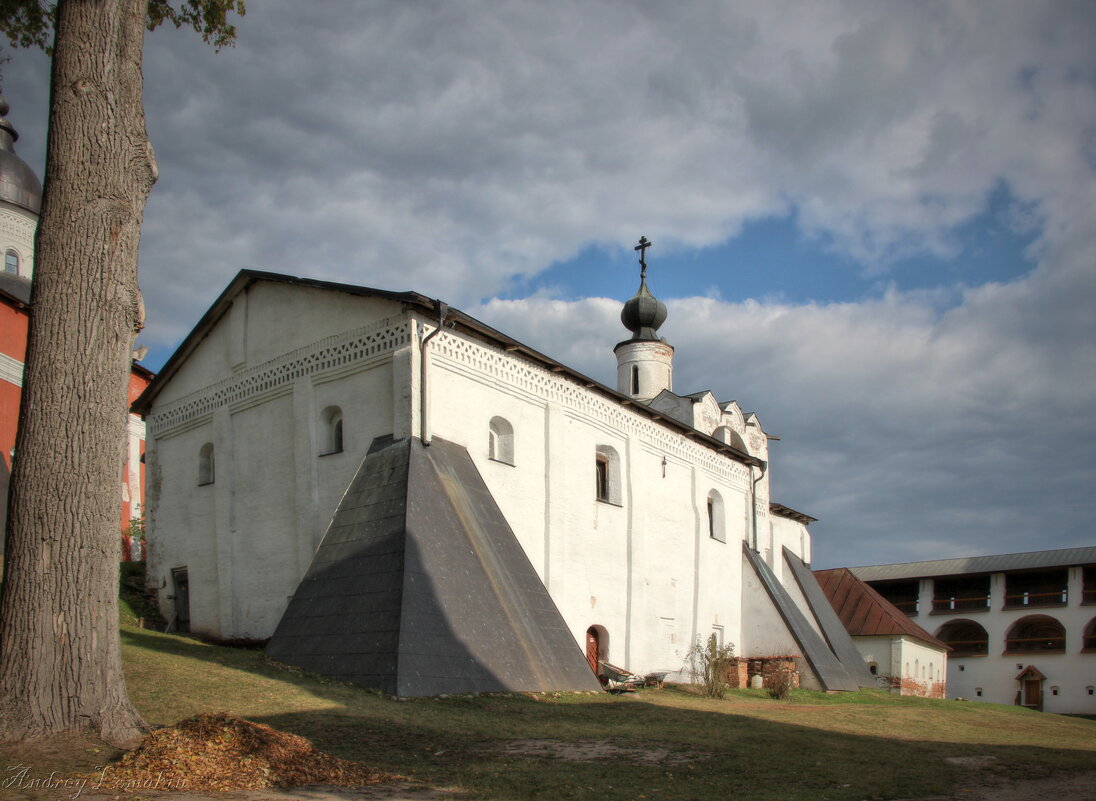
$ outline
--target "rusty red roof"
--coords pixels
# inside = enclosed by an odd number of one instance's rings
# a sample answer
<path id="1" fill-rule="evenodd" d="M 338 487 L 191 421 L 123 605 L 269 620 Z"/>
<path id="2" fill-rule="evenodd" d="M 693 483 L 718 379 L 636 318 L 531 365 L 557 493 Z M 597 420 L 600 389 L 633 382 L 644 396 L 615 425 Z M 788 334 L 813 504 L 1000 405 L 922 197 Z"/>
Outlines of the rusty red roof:
<path id="1" fill-rule="evenodd" d="M 906 635 L 948 650 L 948 646 L 920 627 L 847 568 L 812 571 L 816 579 L 849 634 L 853 636 L 883 636 Z"/>

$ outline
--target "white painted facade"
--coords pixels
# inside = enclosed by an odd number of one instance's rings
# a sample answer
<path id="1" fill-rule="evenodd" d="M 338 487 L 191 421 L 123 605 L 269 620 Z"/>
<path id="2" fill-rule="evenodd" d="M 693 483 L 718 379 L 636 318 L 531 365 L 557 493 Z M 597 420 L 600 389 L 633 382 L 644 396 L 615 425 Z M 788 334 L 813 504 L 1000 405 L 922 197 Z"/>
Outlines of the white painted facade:
<path id="1" fill-rule="evenodd" d="M 948 625 L 966 621 L 978 624 L 985 633 L 986 651 L 983 655 L 950 654 L 948 661 L 947 696 L 1004 704 L 1029 703 L 1024 686 L 1016 677 L 1029 666 L 1042 673 L 1040 692 L 1043 712 L 1096 714 L 1096 587 L 1084 585 L 1084 564 L 1053 564 L 1048 556 L 1059 552 L 1034 553 L 904 565 L 852 568 L 854 572 L 880 590 L 879 575 L 891 578 L 902 569 L 917 582 L 918 596 L 912 619 L 947 643 Z M 947 601 L 937 597 L 935 581 L 963 578 L 965 571 L 961 568 L 936 577 L 915 577 L 920 564 L 938 569 L 940 564 L 975 562 L 979 559 L 1008 559 L 1019 569 L 988 573 L 988 596 L 980 608 L 957 611 L 949 610 Z M 1047 565 L 1068 570 L 1065 591 L 1054 603 L 1006 604 L 1006 584 L 1008 573 L 1029 572 L 1037 568 L 1047 569 Z M 1009 636 L 1017 636 L 1017 624 L 1038 617 L 1048 617 L 1060 624 L 1064 634 L 1064 648 L 1026 651 L 1008 643 Z M 1074 550 L 1090 552 L 1086 564 L 1096 563 L 1096 548 Z M 980 574 L 971 564 L 971 576 Z M 1093 647 L 1085 648 L 1086 639 Z"/>
<path id="2" fill-rule="evenodd" d="M 944 697 L 946 684 L 948 655 L 940 648 L 906 635 L 879 635 L 875 636 L 853 636 L 853 641 L 869 666 L 881 680 L 881 686 L 892 689 L 901 694 L 928 697 Z"/>
<path id="3" fill-rule="evenodd" d="M 782 575 L 781 545 L 809 562 L 810 537 L 804 524 L 770 514 L 768 475 L 721 444 L 737 445 L 759 462 L 768 462 L 768 440 L 757 418 L 709 396 L 658 415 L 517 345 L 448 321 L 439 334 L 437 315 L 386 298 L 276 281 L 255 279 L 214 310 L 168 366 L 148 413 L 148 475 L 149 579 L 169 620 L 176 614 L 173 571 L 187 570 L 191 630 L 224 638 L 270 637 L 372 440 L 383 435 L 443 438 L 466 448 L 579 645 L 592 625 L 602 631 L 602 659 L 639 673 L 680 669 L 690 644 L 714 634 L 742 655 L 797 654 L 796 646 L 742 554 L 742 542 L 758 541 L 769 564 Z M 340 411 L 343 451 L 329 454 L 331 409 Z M 607 498 L 598 499 L 595 477 L 599 453 L 606 460 Z M 212 447 L 212 481 L 199 481 L 202 449 Z"/>
<path id="4" fill-rule="evenodd" d="M 4 260 L 0 269 L 27 279 L 33 278 L 34 252 L 34 240 L 38 219 L 38 215 L 13 203 L 0 200 L 0 253 Z"/>
<path id="5" fill-rule="evenodd" d="M 1072 565 L 1069 569 L 1069 602 L 1063 607 L 1004 608 L 1005 573 L 991 574 L 989 606 L 985 612 L 934 616 L 932 631 L 938 634 L 949 621 L 965 619 L 975 621 L 985 629 L 989 646 L 987 656 L 951 657 L 948 678 L 948 696 L 1013 705 L 1022 688 L 1016 677 L 1028 666 L 1033 666 L 1046 676 L 1041 693 L 1044 712 L 1096 714 L 1096 651 L 1083 649 L 1085 628 L 1096 627 L 1096 605 L 1082 605 L 1082 567 Z M 1008 632 L 1017 622 L 1033 615 L 1047 615 L 1061 623 L 1067 634 L 1063 653 L 1009 653 L 1005 643 Z M 922 609 L 932 609 L 932 579 L 921 581 Z"/>

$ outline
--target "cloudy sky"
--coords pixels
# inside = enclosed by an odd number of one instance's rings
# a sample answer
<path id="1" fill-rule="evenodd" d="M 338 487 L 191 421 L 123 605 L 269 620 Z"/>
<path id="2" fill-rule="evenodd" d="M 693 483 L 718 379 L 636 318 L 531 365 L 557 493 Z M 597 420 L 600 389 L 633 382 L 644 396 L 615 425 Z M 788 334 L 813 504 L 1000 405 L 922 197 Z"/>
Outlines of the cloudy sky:
<path id="1" fill-rule="evenodd" d="M 634 241 L 649 237 L 650 284 L 671 310 L 662 332 L 675 347 L 675 391 L 709 389 L 758 413 L 765 429 L 783 438 L 771 449 L 774 499 L 813 516 L 816 567 L 1096 545 L 1096 3 L 1080 2 L 639 2 L 587 0 L 572 2 L 395 2 L 254 0 L 240 24 L 238 47 L 215 53 L 186 31 L 158 31 L 147 37 L 145 98 L 161 176 L 148 205 L 141 254 L 151 368 L 159 367 L 237 270 L 245 267 L 435 295 L 596 378 L 613 384 L 620 303 L 637 288 Z M 3 75 L 21 155 L 42 174 L 49 63 L 38 53 L 15 52 Z"/>

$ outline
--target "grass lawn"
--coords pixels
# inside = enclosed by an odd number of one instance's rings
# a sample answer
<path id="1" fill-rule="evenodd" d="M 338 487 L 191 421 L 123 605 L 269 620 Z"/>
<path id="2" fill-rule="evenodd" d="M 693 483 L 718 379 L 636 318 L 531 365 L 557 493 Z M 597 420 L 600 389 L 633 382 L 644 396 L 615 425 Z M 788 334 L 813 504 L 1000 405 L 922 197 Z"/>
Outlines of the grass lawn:
<path id="1" fill-rule="evenodd" d="M 788 701 L 774 701 L 760 691 L 735 691 L 724 700 L 705 699 L 686 688 L 647 691 L 625 696 L 573 694 L 517 695 L 398 700 L 271 663 L 260 651 L 220 647 L 126 626 L 122 636 L 130 695 L 150 723 L 169 724 L 195 713 L 220 710 L 308 737 L 322 750 L 430 784 L 468 789 L 472 799 L 701 799 L 727 797 L 760 800 L 905 798 L 952 792 L 970 777 L 968 769 L 946 762 L 945 757 L 995 757 L 1004 775 L 1028 778 L 1091 768 L 1096 762 L 1096 722 L 989 704 L 900 698 L 880 692 L 830 695 L 797 690 Z M 582 753 L 597 747 L 608 755 L 577 762 L 560 754 L 566 744 Z"/>

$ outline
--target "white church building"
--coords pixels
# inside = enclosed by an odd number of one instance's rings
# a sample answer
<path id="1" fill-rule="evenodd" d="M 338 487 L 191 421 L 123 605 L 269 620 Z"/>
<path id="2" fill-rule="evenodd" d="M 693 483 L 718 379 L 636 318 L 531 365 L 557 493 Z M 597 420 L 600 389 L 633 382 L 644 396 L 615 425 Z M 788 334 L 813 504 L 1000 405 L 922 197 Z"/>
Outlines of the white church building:
<path id="1" fill-rule="evenodd" d="M 134 406 L 148 418 L 147 481 L 148 574 L 165 616 L 181 629 L 223 639 L 268 639 L 272 657 L 398 695 L 501 690 L 593 689 L 605 662 L 639 674 L 680 670 L 690 645 L 714 637 L 744 657 L 794 657 L 803 687 L 850 691 L 876 683 L 810 573 L 810 517 L 770 501 L 769 440 L 757 416 L 707 393 L 675 395 L 672 382 L 673 347 L 657 335 L 667 310 L 648 290 L 645 278 L 621 315 L 629 337 L 616 346 L 617 387 L 607 387 L 441 302 L 422 296 L 244 270 L 222 293 Z"/>

